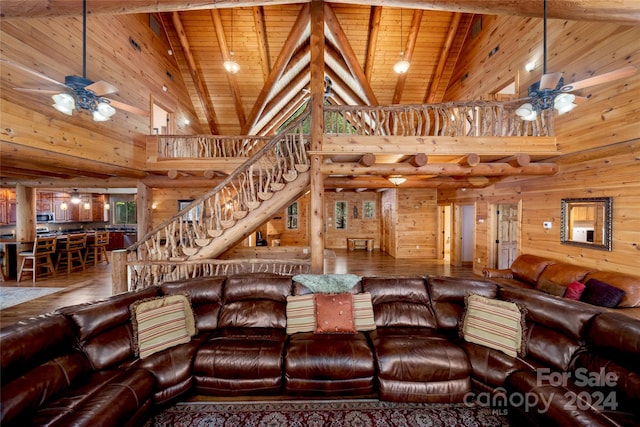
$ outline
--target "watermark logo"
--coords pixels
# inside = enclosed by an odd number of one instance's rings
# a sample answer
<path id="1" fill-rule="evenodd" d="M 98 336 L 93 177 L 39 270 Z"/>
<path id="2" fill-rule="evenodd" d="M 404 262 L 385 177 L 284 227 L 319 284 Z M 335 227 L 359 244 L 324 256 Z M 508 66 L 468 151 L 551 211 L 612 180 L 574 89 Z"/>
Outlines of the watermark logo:
<path id="1" fill-rule="evenodd" d="M 607 372 L 602 368 L 598 371 L 590 371 L 585 368 L 579 368 L 572 372 L 557 372 L 547 368 L 538 368 L 536 372 L 536 391 L 508 393 L 506 389 L 499 387 L 491 392 L 467 393 L 463 401 L 465 405 L 490 408 L 496 413 L 502 415 L 508 415 L 508 407 L 517 408 L 525 412 L 535 411 L 541 414 L 547 413 L 553 402 L 561 403 L 564 410 L 586 410 L 590 408 L 601 411 L 617 409 L 618 405 L 615 388 L 618 383 L 618 377 L 615 373 Z M 582 388 L 585 389 L 580 391 L 567 390 L 567 386 Z M 541 392 L 548 389 L 547 393 Z"/>

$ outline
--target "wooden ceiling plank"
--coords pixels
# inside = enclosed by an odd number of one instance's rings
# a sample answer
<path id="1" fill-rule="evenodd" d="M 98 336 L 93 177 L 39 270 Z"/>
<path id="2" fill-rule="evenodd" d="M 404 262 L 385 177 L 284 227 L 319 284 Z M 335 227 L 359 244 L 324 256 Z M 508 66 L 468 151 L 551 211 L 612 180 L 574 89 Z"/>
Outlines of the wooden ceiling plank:
<path id="1" fill-rule="evenodd" d="M 232 55 L 227 44 L 221 17 L 219 9 L 212 9 L 210 12 L 223 61 L 227 61 L 231 59 Z M 238 81 L 235 75 L 226 71 L 227 78 L 231 91 L 232 97 L 236 112 L 237 117 L 241 128 L 245 126 L 246 118 L 243 107 Z M 230 13 L 234 13 L 232 9 Z M 234 31 L 232 27 L 230 31 Z"/>
<path id="2" fill-rule="evenodd" d="M 372 6 L 370 13 L 370 18 L 368 31 L 367 52 L 365 62 L 365 76 L 368 82 L 371 82 L 371 79 L 374 61 L 378 45 L 378 37 L 380 29 L 380 24 L 382 12 L 382 6 Z"/>
<path id="3" fill-rule="evenodd" d="M 255 126 L 265 108 L 269 95 L 275 84 L 284 72 L 288 63 L 295 52 L 299 42 L 310 22 L 309 11 L 310 9 L 309 4 L 305 4 L 300 11 L 297 17 L 294 25 L 289 33 L 284 45 L 273 66 L 268 78 L 265 82 L 262 89 L 255 102 L 241 133 L 245 135 L 250 134 L 254 131 L 253 127 Z"/>
<path id="4" fill-rule="evenodd" d="M 403 55 L 403 58 L 410 63 L 413 56 L 417 38 L 420 30 L 420 26 L 423 14 L 423 10 L 414 10 L 412 20 Z M 398 76 L 393 97 L 392 104 L 399 104 L 401 100 L 408 73 L 398 74 Z M 401 35 L 402 33 L 402 27 L 401 30 Z"/>
<path id="5" fill-rule="evenodd" d="M 265 20 L 264 9 L 262 6 L 252 7 L 254 19 L 254 24 L 256 31 L 256 37 L 258 45 L 258 51 L 260 58 L 260 63 L 262 70 L 265 83 L 271 71 L 271 65 L 269 53 L 266 24 Z"/>
<path id="6" fill-rule="evenodd" d="M 341 53 L 352 74 L 366 95 L 369 101 L 368 105 L 378 105 L 377 99 L 365 75 L 364 71 L 359 63 L 351 45 L 336 16 L 329 4 L 325 3 L 325 23 L 331 33 L 337 44 L 337 48 Z"/>
<path id="7" fill-rule="evenodd" d="M 435 102 L 435 96 L 444 72 L 445 67 L 448 61 L 452 46 L 460 25 L 462 14 L 460 13 L 454 13 L 449 27 L 444 45 L 442 47 L 435 72 L 428 86 L 423 103 L 431 103 Z"/>
<path id="8" fill-rule="evenodd" d="M 370 0 L 326 0 L 331 3 L 364 5 L 369 6 L 404 7 L 415 9 L 498 15 L 508 15 L 532 17 L 542 17 L 543 12 L 541 2 L 510 1 L 498 0 Z M 88 12 L 90 16 L 105 14 L 109 15 L 165 12 L 227 8 L 232 7 L 249 7 L 291 4 L 293 0 L 218 0 L 214 2 L 210 0 L 91 0 L 88 5 Z M 589 21 L 604 21 L 627 25 L 636 25 L 640 19 L 640 11 L 636 0 L 598 1 L 589 0 L 549 1 L 548 8 L 548 17 L 554 19 Z M 26 17 L 38 18 L 60 16 L 82 16 L 82 3 L 63 0 L 2 0 L 2 11 L 0 16 L 4 19 Z"/>
<path id="9" fill-rule="evenodd" d="M 205 83 L 200 75 L 187 37 L 178 12 L 172 12 L 172 21 L 179 38 L 180 42 L 187 64 L 188 69 L 194 83 L 197 95 L 201 103 L 206 116 L 210 132 L 213 134 L 218 134 L 216 117 L 214 109 L 209 100 L 209 98 Z"/>

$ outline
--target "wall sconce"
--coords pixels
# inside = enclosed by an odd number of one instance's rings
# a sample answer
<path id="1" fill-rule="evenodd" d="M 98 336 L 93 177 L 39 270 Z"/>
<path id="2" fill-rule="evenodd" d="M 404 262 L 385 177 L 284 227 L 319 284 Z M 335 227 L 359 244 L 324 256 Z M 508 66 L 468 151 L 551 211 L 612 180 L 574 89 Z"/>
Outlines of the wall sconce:
<path id="1" fill-rule="evenodd" d="M 406 182 L 406 178 L 399 175 L 393 175 L 395 176 L 391 176 L 387 177 L 388 181 L 389 181 L 396 186 L 398 186 Z"/>

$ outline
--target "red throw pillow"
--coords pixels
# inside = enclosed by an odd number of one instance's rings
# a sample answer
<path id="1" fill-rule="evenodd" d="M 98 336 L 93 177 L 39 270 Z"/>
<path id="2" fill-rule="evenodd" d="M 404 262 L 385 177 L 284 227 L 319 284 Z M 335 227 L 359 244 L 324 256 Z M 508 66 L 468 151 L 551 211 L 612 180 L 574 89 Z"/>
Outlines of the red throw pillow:
<path id="1" fill-rule="evenodd" d="M 316 323 L 315 333 L 355 334 L 356 332 L 353 315 L 353 297 L 351 293 L 331 294 L 318 294 L 314 294 L 315 299 Z"/>
<path id="2" fill-rule="evenodd" d="M 582 282 L 575 281 L 570 284 L 567 287 L 564 297 L 570 299 L 574 300 L 579 301 L 584 290 L 585 286 Z"/>

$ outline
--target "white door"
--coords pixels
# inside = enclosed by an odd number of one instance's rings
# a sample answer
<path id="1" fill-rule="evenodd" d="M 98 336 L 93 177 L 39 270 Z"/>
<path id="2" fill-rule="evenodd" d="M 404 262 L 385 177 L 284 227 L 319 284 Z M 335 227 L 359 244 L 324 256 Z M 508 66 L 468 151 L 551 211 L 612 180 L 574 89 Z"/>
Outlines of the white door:
<path id="1" fill-rule="evenodd" d="M 475 209 L 473 205 L 463 205 L 461 212 L 462 232 L 461 239 L 461 261 L 464 263 L 473 263 L 474 247 L 474 223 Z"/>

